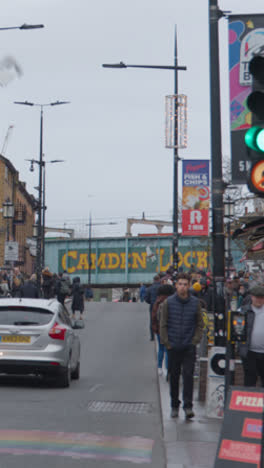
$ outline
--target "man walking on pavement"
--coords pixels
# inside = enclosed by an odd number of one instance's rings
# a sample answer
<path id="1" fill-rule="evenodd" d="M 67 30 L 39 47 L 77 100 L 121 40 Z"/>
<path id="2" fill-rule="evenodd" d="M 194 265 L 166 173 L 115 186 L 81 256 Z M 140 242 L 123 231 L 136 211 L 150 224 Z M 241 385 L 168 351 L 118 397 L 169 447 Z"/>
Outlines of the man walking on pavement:
<path id="1" fill-rule="evenodd" d="M 264 337 L 263 333 L 264 325 L 264 286 L 260 285 L 251 288 L 250 292 L 251 298 L 251 303 L 247 304 L 240 309 L 244 312 L 246 316 L 247 336 L 246 343 L 239 344 L 239 352 L 242 359 L 244 374 L 244 386 L 256 386 L 258 375 L 260 378 L 262 387 L 264 387 Z"/>
<path id="2" fill-rule="evenodd" d="M 183 383 L 183 407 L 187 419 L 192 419 L 195 415 L 193 411 L 193 380 L 196 352 L 196 345 L 200 342 L 203 332 L 203 320 L 201 307 L 198 299 L 189 293 L 190 283 L 190 276 L 185 273 L 180 273 L 177 278 L 176 285 L 176 293 L 163 302 L 160 308 L 160 336 L 161 342 L 165 345 L 168 350 L 169 382 L 170 386 L 171 408 L 171 418 L 178 417 L 181 402 L 179 399 L 179 382 L 182 369 Z"/>
<path id="3" fill-rule="evenodd" d="M 157 293 L 160 286 L 161 286 L 160 277 L 159 275 L 155 275 L 153 279 L 154 281 L 151 286 L 148 287 L 146 291 L 145 300 L 150 306 L 149 311 L 149 323 L 150 337 L 150 341 L 154 341 L 154 335 L 152 327 L 152 309 L 155 302 L 157 298 Z"/>

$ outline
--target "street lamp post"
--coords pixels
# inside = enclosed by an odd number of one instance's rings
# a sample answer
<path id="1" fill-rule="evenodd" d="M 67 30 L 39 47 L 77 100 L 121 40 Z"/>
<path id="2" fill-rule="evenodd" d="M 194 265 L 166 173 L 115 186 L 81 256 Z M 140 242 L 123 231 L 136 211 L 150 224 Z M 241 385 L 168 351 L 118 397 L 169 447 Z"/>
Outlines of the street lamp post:
<path id="1" fill-rule="evenodd" d="M 11 284 L 13 284 L 13 268 L 14 262 L 12 258 L 13 257 L 12 252 L 12 247 L 11 250 L 11 257 L 10 259 L 9 252 L 9 248 L 11 247 L 9 243 L 10 239 L 10 220 L 14 220 L 15 208 L 14 204 L 8 197 L 7 199 L 3 204 L 3 218 L 6 219 L 7 223 L 6 230 L 6 241 L 4 251 L 4 257 L 5 265 L 7 261 L 11 267 Z"/>
<path id="2" fill-rule="evenodd" d="M 91 283 L 91 267 L 92 263 L 91 258 L 91 253 L 92 235 L 92 226 L 114 225 L 118 224 L 116 222 L 100 223 L 92 223 L 92 217 L 90 212 L 89 219 L 89 224 L 86 225 L 89 227 L 89 232 L 88 251 L 88 287 L 90 287 Z"/>
<path id="3" fill-rule="evenodd" d="M 178 159 L 179 161 L 178 152 L 178 130 L 177 107 L 177 102 L 175 99 L 175 106 L 174 110 L 175 116 L 174 125 L 175 123 L 174 134 L 174 146 L 173 144 L 174 152 L 173 175 L 173 243 L 172 247 L 173 255 L 173 268 L 175 275 L 178 269 Z M 170 70 L 174 70 L 174 92 L 176 96 L 178 93 L 178 70 L 187 70 L 187 66 L 178 66 L 177 49 L 176 32 L 175 35 L 175 44 L 174 65 L 131 65 L 126 64 L 122 61 L 118 63 L 114 64 L 103 64 L 102 66 L 106 68 L 116 68 L 120 69 L 127 68 L 138 68 L 151 69 Z"/>
<path id="4" fill-rule="evenodd" d="M 43 159 L 42 162 L 43 171 L 43 175 L 42 188 L 43 186 L 42 195 L 42 205 L 43 203 L 42 210 L 42 250 L 41 254 L 42 258 L 41 263 L 43 267 L 45 264 L 45 223 L 46 203 L 46 163 L 50 164 L 65 162 L 65 160 L 59 159 L 52 160 L 48 160 L 48 161 Z M 34 164 L 39 164 L 41 163 L 37 160 L 33 159 L 27 159 L 25 160 L 30 161 L 30 171 L 33 172 L 34 170 Z"/>
<path id="5" fill-rule="evenodd" d="M 2 27 L 1 26 L 0 31 L 6 30 L 10 30 L 17 29 L 24 30 L 37 29 L 44 28 L 44 25 L 42 24 L 31 25 L 25 24 L 20 25 L 22 26 L 8 27 Z"/>
<path id="6" fill-rule="evenodd" d="M 41 285 L 42 258 L 43 240 L 42 212 L 43 208 L 43 199 L 42 194 L 43 190 L 42 185 L 43 187 L 43 108 L 49 106 L 55 106 L 69 103 L 69 101 L 57 101 L 49 103 L 42 104 L 25 101 L 15 101 L 14 104 L 24 105 L 29 106 L 35 106 L 40 107 L 40 141 L 39 162 L 38 160 L 39 168 L 39 181 L 38 190 L 39 194 L 38 199 L 38 234 L 37 238 L 36 261 L 37 287 L 40 293 Z"/>

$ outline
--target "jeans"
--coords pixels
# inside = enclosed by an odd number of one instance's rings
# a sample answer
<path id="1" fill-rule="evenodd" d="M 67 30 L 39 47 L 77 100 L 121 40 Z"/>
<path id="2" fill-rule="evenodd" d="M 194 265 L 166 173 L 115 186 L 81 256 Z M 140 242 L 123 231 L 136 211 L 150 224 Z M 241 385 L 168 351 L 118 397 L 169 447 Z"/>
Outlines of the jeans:
<path id="1" fill-rule="evenodd" d="M 158 368 L 162 368 L 163 361 L 164 359 L 164 354 L 165 356 L 165 364 L 167 371 L 168 369 L 168 353 L 166 348 L 162 343 L 161 345 L 160 339 L 160 335 L 158 334 L 155 336 L 157 337 L 158 345 Z"/>
<path id="2" fill-rule="evenodd" d="M 258 353 L 251 351 L 249 351 L 246 358 L 242 359 L 244 374 L 244 385 L 247 386 L 252 386 L 252 387 L 256 386 L 257 381 L 257 377 L 260 376 L 261 380 L 261 384 L 263 388 L 264 386 L 264 353 Z"/>
<path id="3" fill-rule="evenodd" d="M 175 408 L 179 407 L 181 402 L 179 399 L 179 382 L 181 373 L 182 371 L 183 383 L 183 395 L 184 409 L 188 408 L 192 408 L 193 392 L 193 379 L 196 355 L 196 347 L 193 345 L 189 345 L 186 349 L 180 350 L 174 348 L 168 350 L 168 360 L 170 379 L 169 378 L 170 387 L 171 407 Z"/>

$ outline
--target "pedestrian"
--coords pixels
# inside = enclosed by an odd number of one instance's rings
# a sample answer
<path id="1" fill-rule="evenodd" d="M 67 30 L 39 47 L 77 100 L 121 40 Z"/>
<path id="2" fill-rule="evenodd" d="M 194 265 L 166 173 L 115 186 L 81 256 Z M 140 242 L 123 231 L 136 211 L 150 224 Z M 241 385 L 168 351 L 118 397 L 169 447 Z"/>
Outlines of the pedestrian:
<path id="1" fill-rule="evenodd" d="M 89 284 L 85 290 L 85 299 L 90 302 L 91 301 L 93 300 L 93 291 L 90 285 Z"/>
<path id="2" fill-rule="evenodd" d="M 78 311 L 80 312 L 80 317 L 81 321 L 83 319 L 84 303 L 84 291 L 82 286 L 81 285 L 80 281 L 80 277 L 75 277 L 74 279 L 73 277 L 72 292 L 72 307 L 71 305 L 72 311 L 72 317 L 75 321 L 75 312 Z"/>
<path id="3" fill-rule="evenodd" d="M 131 298 L 130 292 L 129 289 L 124 289 L 123 292 L 121 299 L 121 302 L 130 302 Z"/>
<path id="4" fill-rule="evenodd" d="M 0 278 L 0 293 L 1 297 L 6 297 L 10 296 L 10 291 L 8 283 L 7 275 L 6 274 L 2 274 Z"/>
<path id="5" fill-rule="evenodd" d="M 201 308 L 198 298 L 192 295 L 189 290 L 190 286 L 190 276 L 185 273 L 180 273 L 177 278 L 176 285 L 176 292 L 162 303 L 160 310 L 160 337 L 161 341 L 166 347 L 168 351 L 168 360 L 170 379 L 169 377 L 171 405 L 171 418 L 178 417 L 181 402 L 179 399 L 179 383 L 181 372 L 183 379 L 183 407 L 187 419 L 194 418 L 193 405 L 193 383 L 196 354 L 196 345 L 200 342 L 203 332 L 204 325 Z"/>
<path id="6" fill-rule="evenodd" d="M 162 370 L 164 358 L 165 356 L 165 365 L 167 372 L 167 381 L 168 379 L 168 355 L 166 347 L 161 343 L 160 338 L 160 306 L 164 300 L 175 292 L 175 288 L 169 284 L 164 284 L 159 287 L 157 294 L 157 298 L 153 306 L 152 311 L 152 329 L 157 338 L 158 344 L 158 356 L 157 354 L 158 362 L 158 373 L 160 376 L 163 374 L 163 370 Z"/>
<path id="7" fill-rule="evenodd" d="M 71 292 L 71 289 L 68 283 L 68 280 L 63 273 L 59 273 L 58 277 L 55 284 L 55 295 L 57 296 L 57 300 L 63 305 L 67 296 L 70 296 Z"/>
<path id="8" fill-rule="evenodd" d="M 155 302 L 157 298 L 157 292 L 160 286 L 161 286 L 160 277 L 159 275 L 155 275 L 153 279 L 153 281 L 152 285 L 148 287 L 146 291 L 145 300 L 149 305 L 149 325 L 150 337 L 150 341 L 154 341 L 154 335 L 152 327 L 152 309 Z"/>
<path id="9" fill-rule="evenodd" d="M 238 301 L 237 305 L 239 309 L 242 306 L 246 305 L 246 304 L 251 302 L 251 299 L 249 291 L 249 284 L 244 282 L 240 284 L 238 291 Z"/>
<path id="10" fill-rule="evenodd" d="M 198 294 L 197 296 L 198 298 L 203 300 L 206 304 L 206 308 L 208 312 L 212 312 L 213 310 L 213 291 L 211 287 L 207 285 L 207 281 L 206 277 L 202 277 L 200 280 L 201 290 Z"/>
<path id="11" fill-rule="evenodd" d="M 34 274 L 30 275 L 32 276 L 26 275 L 25 283 L 21 286 L 20 291 L 20 296 L 26 298 L 38 298 L 39 296 L 38 289 L 36 283 L 36 275 Z"/>
<path id="12" fill-rule="evenodd" d="M 145 299 L 146 291 L 147 288 L 146 288 L 145 284 L 141 283 L 139 291 L 140 302 L 143 303 Z"/>
<path id="13" fill-rule="evenodd" d="M 53 275 L 51 271 L 50 272 L 49 267 L 45 267 L 42 271 L 42 287 L 43 295 L 45 299 L 49 299 L 52 297 L 53 293 L 53 285 L 54 287 L 53 280 Z"/>
<path id="14" fill-rule="evenodd" d="M 239 343 L 239 353 L 242 359 L 244 375 L 244 385 L 255 387 L 259 376 L 261 380 L 261 386 L 264 387 L 264 336 L 263 332 L 264 328 L 264 285 L 259 285 L 251 288 L 250 292 L 251 298 L 251 303 L 241 307 L 241 311 L 246 315 L 246 343 Z"/>
<path id="15" fill-rule="evenodd" d="M 237 310 L 238 296 L 238 291 L 235 289 L 233 280 L 230 278 L 229 277 L 226 281 L 224 288 L 224 293 L 225 301 L 228 311 L 229 309 L 233 310 Z"/>
<path id="16" fill-rule="evenodd" d="M 23 276 L 21 272 L 20 273 L 19 268 L 15 267 L 13 271 L 12 287 L 11 291 L 12 297 L 20 297 L 20 289 L 23 284 Z"/>

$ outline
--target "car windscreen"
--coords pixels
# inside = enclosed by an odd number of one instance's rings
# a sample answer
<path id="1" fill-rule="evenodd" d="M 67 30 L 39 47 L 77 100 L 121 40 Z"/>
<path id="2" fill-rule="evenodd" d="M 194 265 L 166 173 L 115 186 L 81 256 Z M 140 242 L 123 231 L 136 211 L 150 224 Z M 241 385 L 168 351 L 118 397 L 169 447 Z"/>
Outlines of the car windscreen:
<path id="1" fill-rule="evenodd" d="M 38 326 L 47 324 L 52 321 L 54 315 L 51 311 L 35 307 L 30 308 L 17 306 L 9 306 L 5 307 L 0 307 L 0 325 L 31 326 Z"/>

